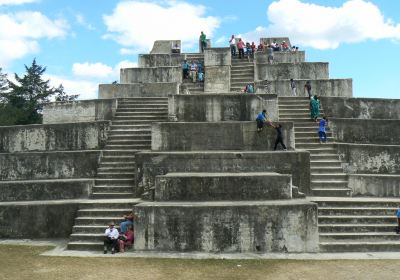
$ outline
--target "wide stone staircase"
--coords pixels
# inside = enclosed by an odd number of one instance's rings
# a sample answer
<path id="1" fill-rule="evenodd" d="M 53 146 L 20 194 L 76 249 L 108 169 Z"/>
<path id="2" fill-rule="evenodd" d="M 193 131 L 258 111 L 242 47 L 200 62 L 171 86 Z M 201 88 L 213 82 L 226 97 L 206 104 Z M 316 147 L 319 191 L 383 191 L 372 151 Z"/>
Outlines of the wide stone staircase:
<path id="1" fill-rule="evenodd" d="M 82 206 L 78 212 L 68 246 L 68 249 L 75 250 L 94 250 L 101 249 L 102 243 L 102 234 L 110 221 L 119 222 L 124 214 L 132 211 L 132 206 L 136 203 L 134 190 L 135 170 L 135 155 L 138 151 L 151 149 L 151 124 L 154 122 L 162 122 L 168 120 L 168 98 L 127 98 L 118 100 L 118 107 L 110 128 L 108 140 L 101 157 L 100 162 L 91 197 L 93 201 Z"/>
<path id="2" fill-rule="evenodd" d="M 232 57 L 231 76 L 231 92 L 239 92 L 243 90 L 247 84 L 253 84 L 254 87 L 254 64 L 251 58 L 250 61 L 246 58 L 240 59 L 236 57 Z"/>
<path id="3" fill-rule="evenodd" d="M 318 134 L 318 123 L 310 119 L 309 99 L 301 97 L 279 97 L 279 120 L 284 121 L 291 121 L 294 123 L 295 137 L 295 144 L 297 149 L 304 149 L 310 152 L 311 176 L 311 187 L 313 196 L 325 196 L 346 197 L 350 196 L 350 189 L 346 186 L 348 185 L 347 176 L 343 171 L 342 165 L 334 145 L 331 131 L 327 131 L 327 143 L 320 144 Z M 323 114 L 323 109 L 320 113 Z"/>
<path id="4" fill-rule="evenodd" d="M 182 86 L 181 84 L 182 93 L 185 93 L 184 89 L 187 89 L 190 94 L 199 94 L 204 93 L 204 82 L 196 82 L 194 83 L 189 79 L 183 81 Z M 186 57 L 186 59 L 189 64 L 193 61 L 199 61 L 203 66 L 203 72 L 204 70 L 204 54 L 198 53 L 187 53 L 185 57 Z"/>

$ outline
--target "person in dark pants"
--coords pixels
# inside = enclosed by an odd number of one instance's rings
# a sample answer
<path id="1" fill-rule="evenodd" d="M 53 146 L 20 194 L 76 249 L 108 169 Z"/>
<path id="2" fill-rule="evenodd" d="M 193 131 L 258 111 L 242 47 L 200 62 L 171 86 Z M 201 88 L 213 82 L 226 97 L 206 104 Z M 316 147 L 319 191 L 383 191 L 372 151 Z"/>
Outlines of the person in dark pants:
<path id="1" fill-rule="evenodd" d="M 396 229 L 396 233 L 399 234 L 400 234 L 400 207 L 399 207 L 396 212 L 396 214 L 398 225 Z"/>
<path id="2" fill-rule="evenodd" d="M 266 110 L 265 109 L 260 113 L 258 114 L 256 119 L 257 127 L 257 132 L 261 132 L 264 126 L 264 124 L 267 120 L 266 114 Z"/>
<path id="3" fill-rule="evenodd" d="M 283 144 L 282 128 L 281 124 L 278 124 L 275 126 L 274 127 L 277 133 L 277 137 L 275 142 L 274 151 L 277 149 L 278 144 L 282 144 L 280 145 L 282 146 L 284 151 L 288 150 L 287 149 L 284 143 Z"/>
<path id="4" fill-rule="evenodd" d="M 107 254 L 108 247 L 111 246 L 111 253 L 114 254 L 118 243 L 119 232 L 118 231 L 114 226 L 115 226 L 114 222 L 110 222 L 109 227 L 105 230 L 104 239 L 104 254 Z"/>

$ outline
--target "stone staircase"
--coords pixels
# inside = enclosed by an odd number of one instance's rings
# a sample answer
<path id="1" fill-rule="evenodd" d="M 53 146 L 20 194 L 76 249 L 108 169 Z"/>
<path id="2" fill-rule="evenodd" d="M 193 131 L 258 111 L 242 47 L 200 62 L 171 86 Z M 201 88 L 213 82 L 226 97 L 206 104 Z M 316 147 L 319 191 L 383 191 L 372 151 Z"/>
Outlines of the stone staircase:
<path id="1" fill-rule="evenodd" d="M 110 221 L 120 222 L 123 214 L 131 211 L 135 200 L 131 200 L 135 197 L 134 189 L 135 169 L 135 155 L 138 151 L 151 149 L 151 123 L 156 122 L 168 121 L 168 98 L 128 98 L 118 100 L 118 107 L 110 128 L 109 136 L 101 158 L 91 197 L 93 203 L 87 203 L 79 210 L 67 249 L 78 250 L 101 249 L 102 234 Z"/>
<path id="2" fill-rule="evenodd" d="M 318 124 L 310 119 L 309 102 L 309 98 L 297 97 L 279 97 L 279 120 L 284 121 L 293 121 L 295 132 L 295 143 L 297 149 L 304 149 L 310 151 L 311 175 L 311 187 L 313 196 L 344 197 L 350 197 L 350 192 L 347 176 L 343 171 L 341 163 L 333 142 L 332 132 L 327 131 L 327 143 L 320 144 L 318 134 Z"/>
<path id="3" fill-rule="evenodd" d="M 185 94 L 184 89 L 188 90 L 190 94 L 199 94 L 204 93 L 204 82 L 198 82 L 194 83 L 189 79 L 185 80 L 184 80 L 180 88 L 184 90 L 181 92 Z M 195 61 L 200 61 L 202 64 L 204 70 L 204 54 L 198 53 L 187 53 L 186 56 L 186 60 L 187 60 L 189 64 L 194 60 Z"/>
<path id="4" fill-rule="evenodd" d="M 231 76 L 231 92 L 241 92 L 245 87 L 249 83 L 254 85 L 254 64 L 252 60 L 253 59 L 248 60 L 247 57 L 240 59 L 236 57 L 232 57 Z"/>
<path id="5" fill-rule="evenodd" d="M 376 198 L 333 198 L 315 197 L 310 199 L 318 204 L 318 216 L 320 243 L 320 248 L 321 252 L 375 252 L 380 251 L 384 252 L 395 251 L 400 251 L 400 235 L 395 233 L 397 222 L 395 215 L 395 210 L 400 206 L 400 199 Z"/>

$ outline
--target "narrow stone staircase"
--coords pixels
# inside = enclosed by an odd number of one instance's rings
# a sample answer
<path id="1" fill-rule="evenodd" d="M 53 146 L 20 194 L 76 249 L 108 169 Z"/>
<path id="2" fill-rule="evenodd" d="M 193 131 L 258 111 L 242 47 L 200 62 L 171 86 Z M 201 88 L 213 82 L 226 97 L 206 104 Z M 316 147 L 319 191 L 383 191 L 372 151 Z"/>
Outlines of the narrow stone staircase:
<path id="1" fill-rule="evenodd" d="M 123 215 L 132 210 L 132 206 L 136 203 L 134 190 L 135 170 L 135 155 L 138 151 L 151 149 L 151 124 L 154 122 L 162 122 L 168 120 L 168 98 L 127 98 L 118 100 L 118 107 L 110 128 L 109 135 L 105 148 L 103 149 L 97 174 L 91 196 L 92 202 L 82 206 L 78 213 L 68 247 L 68 249 L 75 250 L 94 250 L 101 249 L 102 234 L 107 226 L 108 222 L 114 221 L 118 224 Z"/>
<path id="2" fill-rule="evenodd" d="M 254 64 L 252 60 L 248 61 L 247 57 L 240 59 L 236 57 L 232 57 L 231 76 L 231 92 L 241 92 L 245 87 L 249 83 L 254 85 Z"/>
<path id="3" fill-rule="evenodd" d="M 318 216 L 320 244 L 321 252 L 400 252 L 400 235 L 395 233 L 397 222 L 395 215 L 396 210 L 400 204 L 400 199 L 378 198 L 341 198 L 315 197 L 310 199 L 318 204 Z"/>
<path id="4" fill-rule="evenodd" d="M 348 185 L 347 176 L 343 171 L 342 165 L 334 145 L 331 131 L 327 133 L 327 143 L 320 144 L 318 134 L 318 123 L 310 119 L 309 99 L 301 97 L 279 97 L 279 120 L 284 121 L 291 121 L 294 123 L 295 135 L 295 141 L 296 149 L 304 149 L 310 152 L 311 176 L 311 187 L 313 196 L 346 197 L 350 197 L 350 189 L 346 186 Z M 320 111 L 323 115 L 323 110 Z"/>
<path id="5" fill-rule="evenodd" d="M 204 93 L 204 82 L 197 82 L 193 83 L 190 79 L 185 79 L 181 85 L 182 93 L 186 93 L 185 89 L 188 90 L 188 93 L 193 94 L 199 94 Z M 202 63 L 204 70 L 204 54 L 200 53 L 187 53 L 185 57 L 189 64 L 193 61 L 198 61 Z"/>

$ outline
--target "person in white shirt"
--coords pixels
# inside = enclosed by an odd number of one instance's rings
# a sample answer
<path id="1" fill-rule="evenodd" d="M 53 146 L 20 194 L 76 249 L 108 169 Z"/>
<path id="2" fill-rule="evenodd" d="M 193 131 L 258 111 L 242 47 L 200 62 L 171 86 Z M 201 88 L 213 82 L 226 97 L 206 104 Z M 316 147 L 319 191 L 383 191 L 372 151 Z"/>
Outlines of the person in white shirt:
<path id="1" fill-rule="evenodd" d="M 104 254 L 107 254 L 108 247 L 111 245 L 111 253 L 113 254 L 115 253 L 115 249 L 118 243 L 119 232 L 118 231 L 114 226 L 115 226 L 114 222 L 110 222 L 109 227 L 105 230 L 104 237 Z"/>

